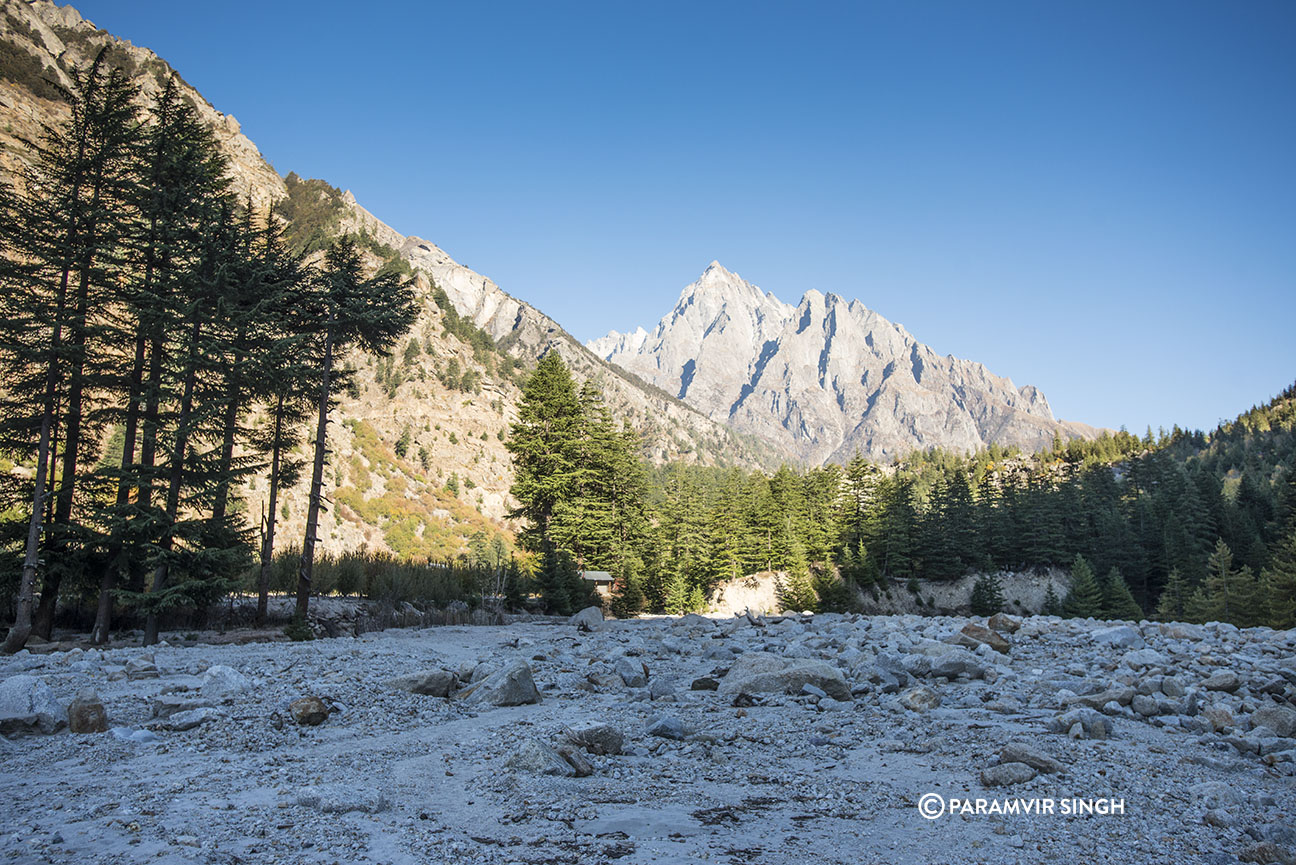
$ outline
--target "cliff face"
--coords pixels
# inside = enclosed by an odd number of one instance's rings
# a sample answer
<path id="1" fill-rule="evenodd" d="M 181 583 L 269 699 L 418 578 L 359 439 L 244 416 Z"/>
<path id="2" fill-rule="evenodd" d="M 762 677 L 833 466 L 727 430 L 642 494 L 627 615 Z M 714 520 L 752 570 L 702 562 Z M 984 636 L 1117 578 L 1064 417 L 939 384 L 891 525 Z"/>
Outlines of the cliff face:
<path id="1" fill-rule="evenodd" d="M 1090 427 L 1056 421 L 1044 395 L 1032 386 L 1018 387 L 975 362 L 937 354 L 906 331 L 858 302 L 811 290 L 795 306 L 784 303 L 713 261 L 696 281 L 685 288 L 675 306 L 651 332 L 612 333 L 588 345 L 602 357 L 673 393 L 710 417 L 757 437 L 786 454 L 812 463 L 849 460 L 856 452 L 881 460 L 931 446 L 967 451 L 993 443 L 1034 450 L 1049 444 L 1057 432 L 1064 438 L 1092 434 Z"/>
<path id="2" fill-rule="evenodd" d="M 520 396 L 515 358 L 525 367 L 551 349 L 559 351 L 580 381 L 593 378 L 604 391 L 610 408 L 644 433 L 644 453 L 654 460 L 679 459 L 765 464 L 770 450 L 595 356 L 547 316 L 456 261 L 430 241 L 400 234 L 361 206 L 348 191 L 338 201 L 338 231 L 368 235 L 378 245 L 392 248 L 413 266 L 423 305 L 418 322 L 396 348 L 391 362 L 357 354 L 344 360 L 358 369 L 359 392 L 341 397 L 331 430 L 328 492 L 337 504 L 324 516 L 319 535 L 325 553 L 366 547 L 406 555 L 446 556 L 463 550 L 473 533 L 507 533 L 513 470 L 503 442 Z M 68 85 L 67 70 L 90 61 L 107 45 L 107 62 L 130 73 L 140 87 L 142 104 L 147 107 L 173 70 L 152 51 L 131 44 L 83 19 L 74 9 L 43 0 L 0 0 L 0 59 L 5 59 L 0 85 L 0 175 L 8 180 L 31 155 L 31 143 L 39 141 L 43 125 L 58 126 L 69 108 L 44 78 Z M 287 185 L 230 116 L 211 106 L 197 90 L 180 80 L 181 90 L 212 129 L 229 161 L 233 191 L 260 210 L 288 196 Z M 460 316 L 471 319 L 497 341 L 501 350 L 483 355 L 442 327 L 447 315 L 433 302 L 433 281 L 444 289 Z M 300 538 L 306 503 L 306 481 L 287 493 L 280 515 L 282 538 Z M 250 517 L 259 515 L 265 488 L 254 484 L 243 493 Z M 395 444 L 407 430 L 411 444 L 405 456 L 396 455 Z M 451 371 L 473 377 L 472 387 L 460 388 Z M 377 268 L 382 258 L 370 252 L 369 264 Z"/>

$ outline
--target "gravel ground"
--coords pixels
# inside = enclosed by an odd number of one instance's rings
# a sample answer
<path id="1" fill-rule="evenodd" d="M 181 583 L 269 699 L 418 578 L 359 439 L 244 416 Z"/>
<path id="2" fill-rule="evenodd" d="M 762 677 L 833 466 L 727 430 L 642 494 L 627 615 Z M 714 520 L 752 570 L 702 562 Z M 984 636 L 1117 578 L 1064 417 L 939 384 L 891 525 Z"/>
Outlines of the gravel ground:
<path id="1" fill-rule="evenodd" d="M 25 863 L 238 862 L 781 863 L 1284 862 L 1296 851 L 1296 633 L 1208 626 L 1113 623 L 1042 618 L 985 620 L 821 615 L 817 617 L 594 621 L 588 633 L 571 622 L 399 630 L 312 642 L 70 651 L 0 657 L 0 715 L 13 715 L 0 742 L 0 860 Z M 108 733 L 22 732 L 23 723 L 49 726 L 85 688 L 94 688 L 108 715 Z M 952 799 L 978 800 L 991 812 L 1007 803 L 1052 800 L 1053 814 L 950 813 Z M 623 738 L 618 754 L 574 747 L 568 733 L 603 724 Z M 413 693 L 392 679 L 435 669 L 451 697 Z M 297 723 L 295 699 L 317 696 L 330 711 L 318 727 Z M 1061 814 L 1076 799 L 1123 802 L 1123 813 Z M 917 805 L 925 794 L 941 795 L 945 811 L 928 820 Z"/>

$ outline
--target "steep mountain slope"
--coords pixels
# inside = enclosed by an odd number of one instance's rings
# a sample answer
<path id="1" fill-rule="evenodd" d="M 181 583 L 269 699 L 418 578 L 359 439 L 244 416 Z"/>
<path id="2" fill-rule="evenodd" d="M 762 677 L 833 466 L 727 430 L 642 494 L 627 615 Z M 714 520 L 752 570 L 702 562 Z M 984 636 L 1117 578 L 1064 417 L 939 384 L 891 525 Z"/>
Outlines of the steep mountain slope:
<path id="1" fill-rule="evenodd" d="M 934 446 L 965 451 L 993 443 L 1034 450 L 1052 443 L 1054 435 L 1090 437 L 1096 431 L 1084 425 L 1056 421 L 1044 395 L 1032 386 L 1019 387 L 974 362 L 937 354 L 906 331 L 856 301 L 811 290 L 794 306 L 784 303 L 713 261 L 698 280 L 685 288 L 673 310 L 650 332 L 612 333 L 588 344 L 596 354 L 671 392 L 709 416 L 754 435 L 787 454 L 813 463 L 846 461 L 857 452 L 879 460 Z"/>
<path id="2" fill-rule="evenodd" d="M 592 377 L 604 391 L 611 409 L 643 432 L 645 453 L 652 458 L 759 465 L 769 461 L 768 450 L 593 355 L 551 319 L 455 261 L 429 241 L 400 235 L 358 204 L 353 197 L 319 181 L 291 186 L 268 164 L 231 115 L 219 112 L 182 79 L 181 90 L 212 128 L 229 161 L 233 190 L 260 210 L 304 196 L 314 207 L 297 209 L 325 219 L 317 227 L 326 236 L 352 232 L 362 237 L 371 268 L 399 259 L 415 277 L 422 301 L 420 318 L 389 360 L 355 355 L 345 361 L 358 370 L 358 389 L 342 396 L 332 427 L 328 493 L 335 503 L 319 527 L 321 549 L 329 553 L 362 547 L 439 558 L 465 549 L 473 534 L 507 534 L 512 466 L 503 441 L 516 406 L 525 369 L 551 348 L 561 352 L 581 381 Z M 146 106 L 174 71 L 163 59 L 84 20 L 74 9 L 43 0 L 0 0 L 0 179 L 15 180 L 45 125 L 55 126 L 67 115 L 68 107 L 54 83 L 67 86 L 69 69 L 90 61 L 106 46 L 106 61 L 134 77 Z M 280 513 L 282 538 L 301 538 L 307 489 L 304 482 L 287 493 Z M 245 491 L 245 504 L 254 522 L 262 505 L 264 482 Z M 448 310 L 436 302 L 433 283 L 444 289 Z M 479 324 L 497 345 L 473 332 Z"/>

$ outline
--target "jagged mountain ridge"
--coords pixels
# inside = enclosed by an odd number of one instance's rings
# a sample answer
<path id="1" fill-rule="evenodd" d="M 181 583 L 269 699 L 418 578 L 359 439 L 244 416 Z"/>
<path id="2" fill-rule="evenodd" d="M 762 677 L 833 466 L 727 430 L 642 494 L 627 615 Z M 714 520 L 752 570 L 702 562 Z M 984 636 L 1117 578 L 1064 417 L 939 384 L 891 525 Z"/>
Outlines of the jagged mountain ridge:
<path id="1" fill-rule="evenodd" d="M 469 345 L 443 329 L 444 314 L 432 300 L 432 280 L 444 289 L 458 312 L 487 331 L 508 355 L 532 363 L 550 349 L 559 351 L 581 381 L 592 377 L 604 391 L 609 406 L 643 433 L 645 455 L 656 460 L 677 459 L 769 466 L 770 451 L 592 354 L 550 318 L 453 259 L 433 243 L 396 232 L 346 194 L 341 196 L 338 231 L 363 234 L 396 251 L 415 268 L 422 307 L 418 321 L 394 353 L 400 382 L 392 387 L 392 369 L 376 358 L 354 355 L 344 361 L 358 368 L 359 393 L 341 396 L 332 427 L 329 485 L 337 505 L 324 515 L 319 533 L 322 552 L 360 548 L 439 557 L 458 551 L 471 533 L 506 530 L 513 471 L 503 440 L 521 394 L 516 382 L 494 362 L 483 363 Z M 40 79 L 47 77 L 67 86 L 66 68 L 83 64 L 108 45 L 111 64 L 127 69 L 140 87 L 145 105 L 160 89 L 173 68 L 151 51 L 119 38 L 83 19 L 74 8 L 42 0 L 0 0 L 0 47 L 10 56 L 31 60 L 5 66 L 0 81 L 0 179 L 13 180 L 46 125 L 55 126 L 67 116 L 68 106 Z M 262 209 L 289 196 L 287 184 L 240 129 L 232 115 L 218 111 L 194 88 L 179 78 L 180 93 L 194 103 L 228 158 L 233 192 Z M 306 501 L 306 480 L 284 494 L 280 531 L 287 542 L 300 536 Z M 463 393 L 438 378 L 452 361 L 478 378 L 480 390 Z M 265 486 L 254 484 L 242 493 L 250 514 L 257 515 Z M 407 456 L 398 456 L 393 446 L 408 427 L 413 439 Z M 403 350 L 411 338 L 422 346 L 417 358 L 406 363 Z M 422 449 L 431 456 L 426 469 L 417 455 Z M 369 252 L 371 268 L 382 260 Z"/>
<path id="2" fill-rule="evenodd" d="M 1034 451 L 1051 443 L 1054 437 L 1092 437 L 1097 431 L 1088 426 L 1056 420 L 1044 395 L 1031 385 L 1019 387 L 976 362 L 938 354 L 902 328 L 856 301 L 810 289 L 796 305 L 787 304 L 713 261 L 696 281 L 685 287 L 673 309 L 650 331 L 612 332 L 587 344 L 593 352 L 672 393 L 709 416 L 758 437 L 789 456 L 812 463 L 845 461 L 857 453 L 876 459 L 894 458 L 912 450 L 937 446 L 966 452 L 995 442 Z"/>

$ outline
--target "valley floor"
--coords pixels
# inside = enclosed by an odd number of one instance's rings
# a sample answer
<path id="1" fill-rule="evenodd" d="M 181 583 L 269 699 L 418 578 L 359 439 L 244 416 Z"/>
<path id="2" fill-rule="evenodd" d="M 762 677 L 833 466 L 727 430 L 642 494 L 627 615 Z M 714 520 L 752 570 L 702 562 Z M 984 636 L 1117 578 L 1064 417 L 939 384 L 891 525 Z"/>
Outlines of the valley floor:
<path id="1" fill-rule="evenodd" d="M 1296 731 L 1282 725 L 1296 721 L 1296 632 L 1024 619 L 1007 653 L 950 645 L 965 619 L 820 615 L 811 619 L 654 619 L 607 623 L 590 633 L 566 623 L 400 630 L 306 643 L 110 649 L 0 658 L 0 687 L 48 686 L 62 706 L 88 685 L 102 697 L 112 731 L 0 737 L 0 863 L 422 863 L 1016 863 L 1098 861 L 1109 863 L 1279 861 L 1296 853 Z M 475 681 L 518 658 L 528 663 L 542 698 L 537 704 L 501 706 L 409 693 L 389 681 L 434 666 Z M 1080 816 L 972 814 L 925 819 L 917 803 L 932 794 L 973 800 L 1122 799 L 1124 813 Z M 593 774 L 574 778 L 553 754 L 569 730 L 601 724 L 624 736 L 621 754 L 581 753 Z M 307 694 L 333 706 L 323 725 L 298 726 L 289 704 Z"/>

